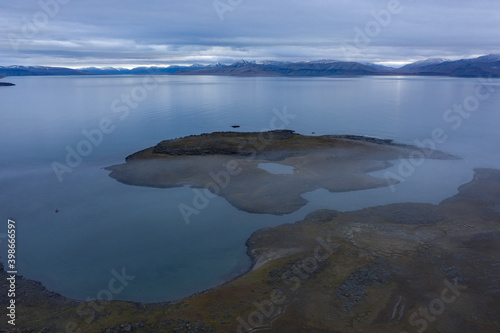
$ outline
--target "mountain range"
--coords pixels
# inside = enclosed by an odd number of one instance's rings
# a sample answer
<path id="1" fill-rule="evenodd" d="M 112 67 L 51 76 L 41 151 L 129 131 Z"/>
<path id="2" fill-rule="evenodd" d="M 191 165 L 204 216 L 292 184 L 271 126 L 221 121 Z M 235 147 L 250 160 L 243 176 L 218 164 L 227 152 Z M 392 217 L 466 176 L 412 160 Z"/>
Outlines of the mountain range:
<path id="1" fill-rule="evenodd" d="M 132 69 L 109 67 L 101 68 L 93 67 L 74 69 L 59 67 L 27 66 L 0 66 L 0 76 L 31 76 L 54 75 L 122 75 L 155 74 L 194 75 L 258 76 L 291 76 L 308 77 L 321 76 L 325 77 L 332 76 L 386 75 L 411 75 L 434 76 L 473 77 L 487 76 L 492 77 L 500 77 L 500 55 L 491 54 L 475 58 L 451 61 L 446 59 L 433 58 L 412 63 L 399 68 L 394 68 L 375 64 L 333 60 L 327 60 L 303 62 L 290 62 L 268 61 L 257 62 L 241 60 L 235 63 L 228 65 L 219 64 L 205 65 L 196 64 L 191 66 L 145 67 L 137 67 Z"/>

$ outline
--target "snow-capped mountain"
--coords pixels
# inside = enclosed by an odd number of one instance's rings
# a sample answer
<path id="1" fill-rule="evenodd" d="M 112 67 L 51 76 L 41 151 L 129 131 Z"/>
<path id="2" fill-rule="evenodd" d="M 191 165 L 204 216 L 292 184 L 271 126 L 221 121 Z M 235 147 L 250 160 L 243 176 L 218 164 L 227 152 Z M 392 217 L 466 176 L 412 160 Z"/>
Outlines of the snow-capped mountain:
<path id="1" fill-rule="evenodd" d="M 227 66 L 218 62 L 216 63 L 211 64 L 207 66 L 205 67 L 207 68 L 218 68 Z"/>
<path id="2" fill-rule="evenodd" d="M 434 65 L 438 65 L 447 62 L 451 61 L 450 60 L 441 58 L 429 58 L 431 59 L 422 60 L 409 64 L 408 64 L 400 68 L 403 69 L 418 69 L 424 67 Z"/>
<path id="3" fill-rule="evenodd" d="M 488 63 L 492 62 L 496 62 L 500 61 L 500 54 L 487 54 L 489 55 L 481 56 L 473 59 L 469 59 L 467 60 L 472 60 L 472 62 L 484 62 Z"/>
<path id="4" fill-rule="evenodd" d="M 407 65 L 399 69 L 401 74 L 410 75 L 436 75 L 445 76 L 468 77 L 478 77 L 483 76 L 500 77 L 500 55 L 492 54 L 470 59 L 464 59 L 453 61 L 442 59 L 431 59 Z"/>
<path id="5" fill-rule="evenodd" d="M 291 63 L 289 62 L 278 61 L 270 60 L 264 60 L 257 63 L 259 64 L 267 66 L 283 66 Z"/>
<path id="6" fill-rule="evenodd" d="M 343 62 L 343 61 L 336 60 L 332 59 L 323 59 L 321 60 L 311 61 L 308 63 L 321 64 L 329 64 Z"/>

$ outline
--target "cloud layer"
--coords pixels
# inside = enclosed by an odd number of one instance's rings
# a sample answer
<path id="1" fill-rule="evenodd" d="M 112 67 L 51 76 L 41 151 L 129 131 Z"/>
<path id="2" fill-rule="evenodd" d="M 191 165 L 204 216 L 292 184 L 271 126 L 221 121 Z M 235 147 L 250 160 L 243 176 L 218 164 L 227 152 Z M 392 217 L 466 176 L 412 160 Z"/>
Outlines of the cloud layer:
<path id="1" fill-rule="evenodd" d="M 229 63 L 239 59 L 256 60 L 282 60 L 289 61 L 333 59 L 369 62 L 403 63 L 430 57 L 464 58 L 490 53 L 500 53 L 500 5 L 494 0 L 443 0 L 439 1 L 421 0 L 307 0 L 150 0 L 141 2 L 129 0 L 42 0 L 3 2 L 0 14 L 0 65 L 40 65 L 78 67 L 91 66 L 127 66 L 205 63 L 218 62 Z"/>

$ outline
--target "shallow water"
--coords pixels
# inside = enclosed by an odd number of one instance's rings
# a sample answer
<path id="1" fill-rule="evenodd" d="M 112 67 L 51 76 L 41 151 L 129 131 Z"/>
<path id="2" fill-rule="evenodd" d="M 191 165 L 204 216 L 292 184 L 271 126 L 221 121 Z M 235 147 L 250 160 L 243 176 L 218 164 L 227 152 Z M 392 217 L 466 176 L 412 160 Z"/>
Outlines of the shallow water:
<path id="1" fill-rule="evenodd" d="M 295 168 L 291 166 L 281 164 L 277 163 L 260 163 L 259 162 L 258 167 L 272 174 L 293 174 Z"/>
<path id="2" fill-rule="evenodd" d="M 481 82 L 476 79 L 401 77 L 312 78 L 256 78 L 159 76 L 154 78 L 157 83 L 151 90 L 141 90 L 146 77 L 141 76 L 91 77 L 13 77 L 8 79 L 17 86 L 0 88 L 1 111 L 0 116 L 0 169 L 1 197 L 0 217 L 6 221 L 0 231 L 6 233 L 7 217 L 16 220 L 18 227 L 18 270 L 20 275 L 40 281 L 51 290 L 79 299 L 96 298 L 99 292 L 107 287 L 113 271 L 125 269 L 127 274 L 135 277 L 121 293 L 113 295 L 114 299 L 150 302 L 173 300 L 217 285 L 244 272 L 250 265 L 244 242 L 256 229 L 300 220 L 310 212 L 324 207 L 343 211 L 395 202 L 438 202 L 456 192 L 458 186 L 470 180 L 475 167 L 500 167 L 500 108 L 500 80 L 494 80 L 487 87 L 491 93 L 467 118 L 446 112 L 455 105 L 470 102 Z M 401 143 L 434 142 L 437 149 L 457 155 L 463 159 L 446 161 L 426 160 L 411 169 L 401 161 L 394 161 L 393 168 L 373 173 L 383 178 L 390 172 L 404 180 L 396 186 L 334 194 L 320 189 L 304 195 L 311 203 L 294 213 L 283 217 L 240 212 L 220 197 L 209 198 L 187 224 L 180 213 L 179 204 L 194 204 L 198 193 L 191 188 L 157 189 L 124 185 L 110 178 L 103 167 L 123 162 L 127 155 L 166 139 L 207 132 L 233 130 L 234 123 L 240 125 L 239 131 L 258 131 L 282 126 L 304 134 L 354 134 L 393 139 Z M 84 152 L 81 161 L 69 159 L 73 165 L 58 177 L 51 166 L 55 162 L 67 165 L 68 150 Z M 429 141 L 435 130 L 440 128 L 442 141 Z M 0 238 L 2 247 L 0 254 L 5 263 L 6 238 Z M 130 105 L 120 99 L 128 94 L 135 94 Z M 102 138 L 95 134 L 97 127 L 103 133 Z"/>

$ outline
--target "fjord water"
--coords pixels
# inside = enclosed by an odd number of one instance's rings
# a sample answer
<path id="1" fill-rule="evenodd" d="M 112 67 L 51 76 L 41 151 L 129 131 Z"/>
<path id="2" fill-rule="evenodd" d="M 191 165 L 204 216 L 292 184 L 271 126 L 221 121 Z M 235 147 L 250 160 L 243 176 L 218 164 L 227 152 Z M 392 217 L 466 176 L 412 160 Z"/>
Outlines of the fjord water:
<path id="1" fill-rule="evenodd" d="M 218 285 L 245 272 L 250 265 L 245 246 L 246 239 L 257 229 L 301 220 L 309 212 L 322 208 L 349 210 L 395 202 L 437 202 L 457 192 L 457 186 L 470 181 L 475 167 L 500 168 L 500 80 L 491 80 L 485 85 L 478 79 L 406 77 L 302 78 L 255 78 L 188 76 L 83 76 L 79 77 L 9 77 L 16 87 L 0 87 L 0 177 L 1 259 L 5 265 L 7 252 L 5 235 L 8 217 L 17 223 L 17 268 L 20 275 L 42 282 L 48 289 L 76 299 L 108 298 L 148 302 L 174 300 Z M 240 125 L 239 131 L 259 131 L 283 126 L 303 134 L 352 134 L 386 138 L 408 144 L 431 138 L 434 130 L 440 129 L 441 139 L 435 148 L 459 156 L 460 160 L 426 161 L 413 170 L 399 169 L 401 161 L 395 161 L 390 171 L 406 180 L 393 187 L 334 194 L 319 190 L 306 194 L 309 204 L 293 214 L 282 216 L 245 213 L 234 208 L 221 198 L 212 198 L 187 224 L 178 207 L 183 203 L 192 206 L 195 193 L 191 188 L 159 189 L 123 185 L 110 178 L 104 167 L 123 162 L 127 155 L 166 139 L 207 132 L 232 130 L 231 125 Z M 68 150 L 76 150 L 79 145 L 87 154 L 58 177 L 52 167 L 54 161 L 66 165 Z M 96 135 L 90 149 L 80 144 L 87 139 L 84 133 L 100 127 L 106 129 L 102 139 Z M 468 108 L 478 110 L 458 116 L 446 113 L 456 105 L 478 101 L 478 105 L 469 104 Z M 124 272 L 127 276 L 123 288 L 109 283 Z M 478 91 L 489 95 L 482 100 L 473 99 Z M 385 170 L 373 173 L 384 178 Z"/>

